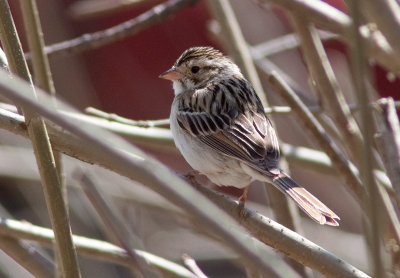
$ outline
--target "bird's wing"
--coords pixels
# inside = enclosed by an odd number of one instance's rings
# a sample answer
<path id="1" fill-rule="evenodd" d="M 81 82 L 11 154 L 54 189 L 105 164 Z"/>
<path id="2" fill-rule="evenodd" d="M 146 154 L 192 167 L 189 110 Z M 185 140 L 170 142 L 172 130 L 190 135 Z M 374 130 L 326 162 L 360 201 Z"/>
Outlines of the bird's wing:
<path id="1" fill-rule="evenodd" d="M 251 85 L 246 80 L 242 79 L 232 78 L 221 82 L 208 84 L 206 87 L 197 89 L 192 92 L 188 92 L 178 95 L 178 111 L 177 120 L 180 127 L 186 132 L 200 140 L 215 150 L 229 156 L 240 160 L 252 167 L 260 171 L 268 173 L 271 170 L 277 167 L 277 162 L 279 158 L 279 148 L 275 132 L 269 119 L 265 116 L 263 107 L 259 99 Z"/>

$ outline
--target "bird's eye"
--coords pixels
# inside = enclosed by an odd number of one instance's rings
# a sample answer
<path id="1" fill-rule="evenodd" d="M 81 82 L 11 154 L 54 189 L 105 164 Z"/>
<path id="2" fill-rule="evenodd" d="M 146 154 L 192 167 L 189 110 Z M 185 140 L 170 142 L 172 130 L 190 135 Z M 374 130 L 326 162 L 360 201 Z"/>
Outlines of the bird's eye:
<path id="1" fill-rule="evenodd" d="M 193 73 L 197 73 L 200 69 L 198 66 L 194 66 L 191 68 L 191 72 Z"/>

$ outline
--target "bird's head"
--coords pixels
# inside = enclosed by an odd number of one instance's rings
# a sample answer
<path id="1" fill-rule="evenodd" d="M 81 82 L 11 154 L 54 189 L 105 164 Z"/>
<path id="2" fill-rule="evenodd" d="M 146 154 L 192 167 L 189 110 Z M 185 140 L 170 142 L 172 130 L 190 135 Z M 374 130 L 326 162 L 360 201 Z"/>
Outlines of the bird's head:
<path id="1" fill-rule="evenodd" d="M 192 47 L 183 52 L 183 54 L 178 58 L 173 67 L 162 74 L 158 77 L 173 81 L 173 85 L 176 95 L 188 90 L 191 90 L 201 86 L 215 78 L 228 78 L 234 75 L 242 76 L 238 67 L 228 58 L 219 51 L 211 47 Z"/>

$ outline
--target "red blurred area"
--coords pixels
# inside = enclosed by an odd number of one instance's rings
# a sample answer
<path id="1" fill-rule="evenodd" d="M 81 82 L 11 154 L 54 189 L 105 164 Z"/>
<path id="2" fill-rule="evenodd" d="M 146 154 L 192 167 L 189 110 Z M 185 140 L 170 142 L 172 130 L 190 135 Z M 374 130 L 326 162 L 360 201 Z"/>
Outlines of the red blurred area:
<path id="1" fill-rule="evenodd" d="M 209 15 L 204 1 L 196 5 L 188 8 L 174 16 L 163 24 L 159 24 L 143 31 L 136 35 L 119 42 L 85 53 L 84 58 L 103 109 L 110 112 L 114 112 L 130 118 L 141 119 L 147 119 L 160 118 L 169 116 L 169 108 L 173 98 L 172 86 L 170 82 L 159 79 L 158 75 L 168 69 L 175 61 L 182 51 L 189 47 L 199 45 L 211 45 L 206 34 L 206 26 Z M 132 18 L 148 10 L 152 6 L 146 5 L 136 9 L 101 18 L 75 23 L 74 27 L 77 34 L 93 32 L 107 28 Z"/>
<path id="2" fill-rule="evenodd" d="M 182 51 L 189 47 L 199 45 L 214 45 L 207 34 L 207 24 L 210 18 L 210 14 L 205 1 L 201 1 L 191 7 L 185 9 L 164 22 L 140 32 L 136 35 L 115 43 L 81 54 L 90 79 L 90 83 L 103 110 L 136 119 L 150 119 L 167 117 L 169 113 L 169 108 L 173 98 L 173 94 L 170 82 L 158 79 L 158 75 L 169 68 Z M 106 16 L 77 21 L 70 20 L 65 13 L 66 19 L 72 29 L 73 36 L 105 29 L 130 19 L 150 9 L 156 3 L 149 0 L 149 4 L 142 4 L 135 8 L 128 9 L 123 12 L 113 13 Z M 392 96 L 396 99 L 400 99 L 400 80 L 396 78 L 387 79 L 388 74 L 384 69 L 378 66 L 374 66 L 372 71 L 378 91 L 383 96 Z M 329 49 L 334 49 L 343 53 L 347 53 L 345 45 L 337 41 L 331 41 L 324 44 Z M 346 6 L 342 0 L 326 0 L 325 2 L 346 12 Z M 17 19 L 17 27 L 21 28 L 19 8 L 16 3 L 10 2 Z M 285 14 L 280 9 L 275 11 L 289 29 L 290 25 Z M 61 7 L 67 7 L 75 1 L 71 0 L 59 0 Z M 45 33 L 52 26 L 43 26 Z M 45 1 L 38 1 L 39 5 L 43 5 Z M 42 21 L 46 24 L 46 17 Z"/>

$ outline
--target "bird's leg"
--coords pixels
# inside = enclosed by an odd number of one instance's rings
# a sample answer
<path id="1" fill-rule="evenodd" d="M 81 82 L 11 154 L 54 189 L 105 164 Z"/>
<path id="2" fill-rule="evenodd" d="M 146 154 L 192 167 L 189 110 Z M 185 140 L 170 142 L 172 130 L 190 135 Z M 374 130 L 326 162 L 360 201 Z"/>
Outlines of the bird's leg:
<path id="1" fill-rule="evenodd" d="M 196 177 L 199 173 L 199 172 L 195 170 L 191 170 L 183 174 L 180 174 L 180 176 L 184 179 L 185 179 L 191 183 L 192 184 L 197 184 Z"/>
<path id="2" fill-rule="evenodd" d="M 199 173 L 198 171 L 191 169 L 193 170 L 190 170 L 184 174 L 182 175 L 185 177 L 189 179 L 194 179 Z"/>
<path id="3" fill-rule="evenodd" d="M 243 204 L 243 207 L 247 199 L 247 195 L 249 187 L 248 185 L 247 187 L 245 187 L 242 194 L 239 198 L 239 202 Z"/>
<path id="4" fill-rule="evenodd" d="M 250 186 L 248 186 L 244 188 L 243 191 L 242 195 L 240 196 L 238 200 L 239 200 L 239 212 L 241 216 L 244 216 L 244 211 L 243 211 L 245 203 L 247 199 L 247 195 L 249 187 Z"/>

